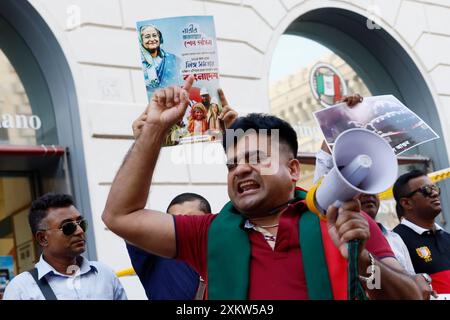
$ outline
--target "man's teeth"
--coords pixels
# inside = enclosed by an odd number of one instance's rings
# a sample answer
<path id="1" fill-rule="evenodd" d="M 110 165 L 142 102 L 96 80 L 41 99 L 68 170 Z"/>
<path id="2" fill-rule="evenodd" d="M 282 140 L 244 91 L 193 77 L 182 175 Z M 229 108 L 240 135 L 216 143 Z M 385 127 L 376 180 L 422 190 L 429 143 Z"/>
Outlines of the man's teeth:
<path id="1" fill-rule="evenodd" d="M 239 184 L 239 186 L 238 186 L 241 190 L 246 191 L 250 189 L 254 189 L 259 187 L 260 186 L 256 183 L 251 181 L 247 181 Z"/>

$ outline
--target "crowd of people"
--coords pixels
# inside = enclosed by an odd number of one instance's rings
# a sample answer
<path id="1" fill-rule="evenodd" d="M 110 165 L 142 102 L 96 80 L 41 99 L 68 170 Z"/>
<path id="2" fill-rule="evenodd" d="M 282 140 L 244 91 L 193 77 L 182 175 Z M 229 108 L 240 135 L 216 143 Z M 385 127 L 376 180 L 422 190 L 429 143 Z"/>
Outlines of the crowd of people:
<path id="1" fill-rule="evenodd" d="M 274 116 L 254 113 L 239 117 L 229 105 L 222 91 L 218 93 L 222 107 L 213 120 L 227 128 L 223 142 L 228 171 L 227 186 L 230 201 L 216 214 L 212 214 L 209 202 L 199 194 L 185 193 L 173 198 L 165 213 L 145 208 L 162 142 L 172 126 L 180 121 L 189 105 L 189 95 L 194 79 L 189 77 L 182 87 L 167 87 L 156 91 L 144 113 L 132 124 L 135 141 L 113 181 L 102 217 L 105 224 L 111 231 L 124 239 L 132 264 L 148 298 L 153 300 L 232 299 L 270 300 L 349 299 L 348 258 L 357 256 L 357 277 L 367 299 L 433 299 L 450 294 L 450 235 L 434 221 L 441 212 L 440 190 L 423 171 L 413 170 L 398 177 L 393 189 L 400 224 L 391 231 L 375 220 L 380 204 L 379 195 L 361 194 L 337 207 L 329 206 L 325 220 L 310 211 L 305 203 L 306 190 L 301 188 L 300 164 L 297 158 L 298 146 L 296 133 L 289 123 Z M 47 194 L 33 202 L 29 215 L 30 227 L 42 253 L 35 269 L 19 274 L 7 286 L 3 299 L 126 299 L 124 289 L 111 269 L 99 262 L 89 261 L 81 256 L 85 249 L 87 224 L 69 195 Z M 317 154 L 316 178 L 323 176 L 332 168 L 331 154 L 325 144 Z M 359 95 L 344 98 L 351 108 L 363 100 Z M 359 239 L 358 252 L 348 252 L 348 242 Z M 237 130 L 248 133 L 228 140 L 227 135 Z"/>

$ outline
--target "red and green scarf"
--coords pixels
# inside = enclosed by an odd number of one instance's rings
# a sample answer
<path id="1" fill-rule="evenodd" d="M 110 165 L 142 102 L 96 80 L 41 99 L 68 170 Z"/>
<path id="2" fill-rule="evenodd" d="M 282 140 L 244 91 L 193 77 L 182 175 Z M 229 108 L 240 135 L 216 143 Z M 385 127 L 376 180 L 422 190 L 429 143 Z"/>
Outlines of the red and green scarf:
<path id="1" fill-rule="evenodd" d="M 213 300 L 223 299 L 230 300 L 244 300 L 248 299 L 251 246 L 247 232 L 242 227 L 246 219 L 234 208 L 231 202 L 228 202 L 213 221 L 208 230 L 208 250 L 207 254 L 208 268 L 207 284 L 208 288 L 208 299 Z M 306 281 L 308 296 L 310 300 L 318 300 L 347 299 L 347 261 L 335 246 L 329 236 L 326 222 L 310 211 L 303 211 L 299 220 L 299 238 Z M 298 201 L 304 200 L 306 195 L 305 191 L 299 189 L 295 190 L 295 196 Z"/>

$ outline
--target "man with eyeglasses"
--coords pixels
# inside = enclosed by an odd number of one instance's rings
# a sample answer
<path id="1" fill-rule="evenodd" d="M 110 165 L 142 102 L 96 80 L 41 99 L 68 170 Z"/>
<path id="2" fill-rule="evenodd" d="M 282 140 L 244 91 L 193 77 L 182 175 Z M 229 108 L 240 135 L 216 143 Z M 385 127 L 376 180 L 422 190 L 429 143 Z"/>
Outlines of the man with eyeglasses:
<path id="1" fill-rule="evenodd" d="M 329 207 L 326 222 L 307 210 L 304 200 L 306 192 L 295 185 L 300 178 L 300 164 L 296 158 L 298 149 L 296 131 L 286 122 L 273 116 L 252 113 L 233 122 L 222 142 L 227 159 L 228 175 L 228 193 L 230 200 L 217 215 L 172 216 L 153 210 L 145 209 L 152 180 L 162 142 L 170 127 L 182 118 L 189 103 L 189 94 L 195 78 L 188 77 L 183 87 L 171 87 L 158 90 L 153 96 L 148 108 L 147 117 L 140 136 L 130 150 L 112 185 L 102 218 L 109 229 L 133 244 L 160 256 L 182 260 L 191 264 L 207 283 L 206 299 L 215 300 L 231 299 L 236 300 L 313 299 L 317 300 L 350 298 L 347 273 L 347 240 L 360 239 L 362 244 L 358 252 L 353 252 L 359 256 L 357 267 L 360 275 L 367 275 L 368 269 L 380 271 L 380 289 L 367 291 L 371 299 L 421 299 L 420 292 L 409 277 L 392 269 L 398 265 L 386 241 L 373 221 L 361 214 L 359 202 L 347 201 L 340 209 Z M 376 257 L 387 257 L 381 262 Z M 229 105 L 224 98 L 222 105 Z M 234 134 L 243 133 L 240 137 Z"/>
<path id="2" fill-rule="evenodd" d="M 399 234 L 407 246 L 415 271 L 422 274 L 426 277 L 429 275 L 429 282 L 438 294 L 450 294 L 450 234 L 446 232 L 435 222 L 435 218 L 441 213 L 440 190 L 438 186 L 432 183 L 431 179 L 423 172 L 418 170 L 414 170 L 400 176 L 395 183 L 393 188 L 393 192 L 396 203 L 397 214 L 401 223 L 392 230 Z"/>
<path id="3" fill-rule="evenodd" d="M 49 193 L 33 201 L 29 213 L 29 224 L 33 235 L 42 252 L 39 260 L 34 269 L 24 272 L 13 278 L 6 288 L 4 295 L 4 300 L 86 300 L 90 299 L 101 300 L 126 300 L 126 295 L 121 283 L 110 268 L 99 262 L 89 261 L 80 255 L 85 251 L 87 223 L 75 206 L 71 196 L 64 194 L 53 194 Z"/>

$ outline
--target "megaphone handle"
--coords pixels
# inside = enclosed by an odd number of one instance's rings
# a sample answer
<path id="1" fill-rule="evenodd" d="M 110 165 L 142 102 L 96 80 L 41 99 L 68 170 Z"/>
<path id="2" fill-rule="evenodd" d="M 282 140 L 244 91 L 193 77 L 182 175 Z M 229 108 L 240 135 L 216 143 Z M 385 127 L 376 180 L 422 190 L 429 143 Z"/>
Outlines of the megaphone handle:
<path id="1" fill-rule="evenodd" d="M 367 300 L 367 297 L 360 281 L 359 282 L 358 264 L 358 260 L 359 248 L 361 244 L 361 240 L 352 240 L 348 242 L 348 300 Z"/>

